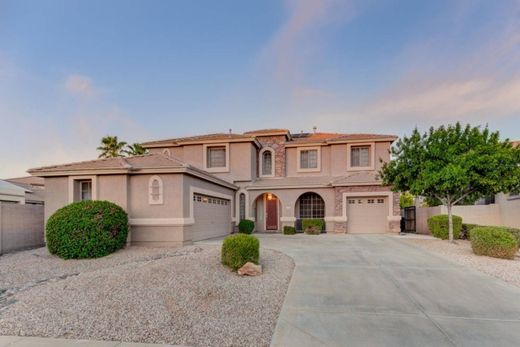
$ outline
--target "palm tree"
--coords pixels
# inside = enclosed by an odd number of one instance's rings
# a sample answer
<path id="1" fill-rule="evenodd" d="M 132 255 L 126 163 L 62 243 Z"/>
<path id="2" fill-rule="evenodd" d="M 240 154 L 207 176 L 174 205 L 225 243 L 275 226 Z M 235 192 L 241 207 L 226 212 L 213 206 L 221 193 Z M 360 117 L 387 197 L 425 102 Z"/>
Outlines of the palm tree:
<path id="1" fill-rule="evenodd" d="M 102 153 L 97 157 L 102 158 L 120 157 L 124 155 L 123 148 L 128 144 L 123 141 L 118 141 L 118 136 L 111 136 L 107 135 L 101 139 L 101 146 L 96 148 Z"/>
<path id="2" fill-rule="evenodd" d="M 143 147 L 142 146 L 142 145 L 138 143 L 135 143 L 131 145 L 126 145 L 126 149 L 121 152 L 123 152 L 128 155 L 131 156 L 142 155 L 147 153 L 149 151 Z"/>

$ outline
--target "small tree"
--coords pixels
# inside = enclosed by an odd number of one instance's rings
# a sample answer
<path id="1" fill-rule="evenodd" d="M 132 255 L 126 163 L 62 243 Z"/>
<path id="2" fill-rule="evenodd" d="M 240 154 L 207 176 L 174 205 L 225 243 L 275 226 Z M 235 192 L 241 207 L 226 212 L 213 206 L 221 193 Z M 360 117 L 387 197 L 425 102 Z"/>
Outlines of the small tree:
<path id="1" fill-rule="evenodd" d="M 428 132 L 421 135 L 416 128 L 410 136 L 399 139 L 391 151 L 394 160 L 384 164 L 380 174 L 385 184 L 393 185 L 394 191 L 408 191 L 412 194 L 424 196 L 430 199 L 436 199 L 447 207 L 449 224 L 449 240 L 453 243 L 453 230 L 452 207 L 462 201 L 475 200 L 482 197 L 501 192 L 517 191 L 520 187 L 520 148 L 515 148 L 507 141 L 501 141 L 498 132 L 490 132 L 488 128 L 474 127 L 468 125 L 464 128 L 458 123 L 454 125 L 442 126 L 436 129 L 432 127 Z"/>
<path id="2" fill-rule="evenodd" d="M 407 192 L 405 192 L 401 194 L 400 199 L 400 208 L 403 209 L 414 205 L 414 197 L 411 193 Z"/>

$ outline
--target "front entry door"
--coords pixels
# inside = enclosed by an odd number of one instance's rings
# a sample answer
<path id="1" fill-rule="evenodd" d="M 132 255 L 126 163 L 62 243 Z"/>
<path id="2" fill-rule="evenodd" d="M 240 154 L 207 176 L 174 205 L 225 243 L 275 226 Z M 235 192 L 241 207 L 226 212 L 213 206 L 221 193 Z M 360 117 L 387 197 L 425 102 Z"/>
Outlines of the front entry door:
<path id="1" fill-rule="evenodd" d="M 277 198 L 273 195 L 269 196 L 267 196 L 266 201 L 266 230 L 278 230 L 278 203 Z"/>

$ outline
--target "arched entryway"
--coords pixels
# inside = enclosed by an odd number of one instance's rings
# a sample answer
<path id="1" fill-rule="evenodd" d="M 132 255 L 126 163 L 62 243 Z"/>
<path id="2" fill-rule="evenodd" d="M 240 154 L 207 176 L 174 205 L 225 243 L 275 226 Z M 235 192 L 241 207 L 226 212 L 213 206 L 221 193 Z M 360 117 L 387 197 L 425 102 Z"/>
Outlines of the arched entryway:
<path id="1" fill-rule="evenodd" d="M 280 223 L 281 203 L 279 199 L 275 194 L 271 193 L 264 193 L 256 198 L 253 204 L 253 208 L 256 222 L 256 231 L 270 231 L 274 232 L 280 230 Z"/>
<path id="2" fill-rule="evenodd" d="M 325 219 L 325 203 L 323 199 L 319 194 L 312 192 L 308 192 L 301 195 L 297 200 L 295 206 L 295 213 L 296 221 L 295 226 L 297 230 L 302 230 L 302 220 L 307 219 Z"/>

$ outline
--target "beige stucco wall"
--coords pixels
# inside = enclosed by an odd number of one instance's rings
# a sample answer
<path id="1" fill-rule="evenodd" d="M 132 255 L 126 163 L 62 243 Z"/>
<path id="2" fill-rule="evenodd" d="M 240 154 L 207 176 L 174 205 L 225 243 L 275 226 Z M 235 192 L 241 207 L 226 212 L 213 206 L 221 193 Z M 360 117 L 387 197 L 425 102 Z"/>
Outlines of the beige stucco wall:
<path id="1" fill-rule="evenodd" d="M 69 203 L 68 188 L 68 177 L 46 177 L 44 180 L 46 193 L 45 196 L 44 214 L 46 222 L 51 215 L 58 209 L 68 204 Z"/>
<path id="2" fill-rule="evenodd" d="M 496 204 L 481 205 L 453 206 L 453 214 L 459 216 L 463 219 L 463 223 L 483 225 L 494 226 L 507 226 L 516 228 L 520 228 L 520 199 L 508 199 L 508 195 L 501 193 L 496 196 L 495 200 Z M 444 206 L 439 206 L 435 207 L 416 207 L 416 213 L 417 233 L 429 234 L 427 223 L 427 219 L 433 215 L 442 214 L 447 214 L 447 208 Z"/>
<path id="3" fill-rule="evenodd" d="M 509 194 L 505 194 L 501 193 L 496 196 L 496 202 L 500 208 L 500 216 L 502 225 L 516 228 L 520 228 L 520 199 L 510 199 Z"/>
<path id="4" fill-rule="evenodd" d="M 182 200 L 183 192 L 183 174 L 158 174 L 163 183 L 163 204 L 157 205 L 150 205 L 148 197 L 149 185 L 150 178 L 155 175 L 149 174 L 144 175 L 131 175 L 129 179 L 129 197 L 128 210 L 130 218 L 180 218 L 184 216 Z"/>
<path id="5" fill-rule="evenodd" d="M 0 254 L 22 249 L 37 247 L 44 245 L 44 206 L 40 205 L 29 205 L 5 203 L 0 203 Z"/>
<path id="6" fill-rule="evenodd" d="M 100 175 L 97 179 L 98 200 L 105 200 L 113 202 L 120 206 L 128 212 L 128 175 Z"/>

